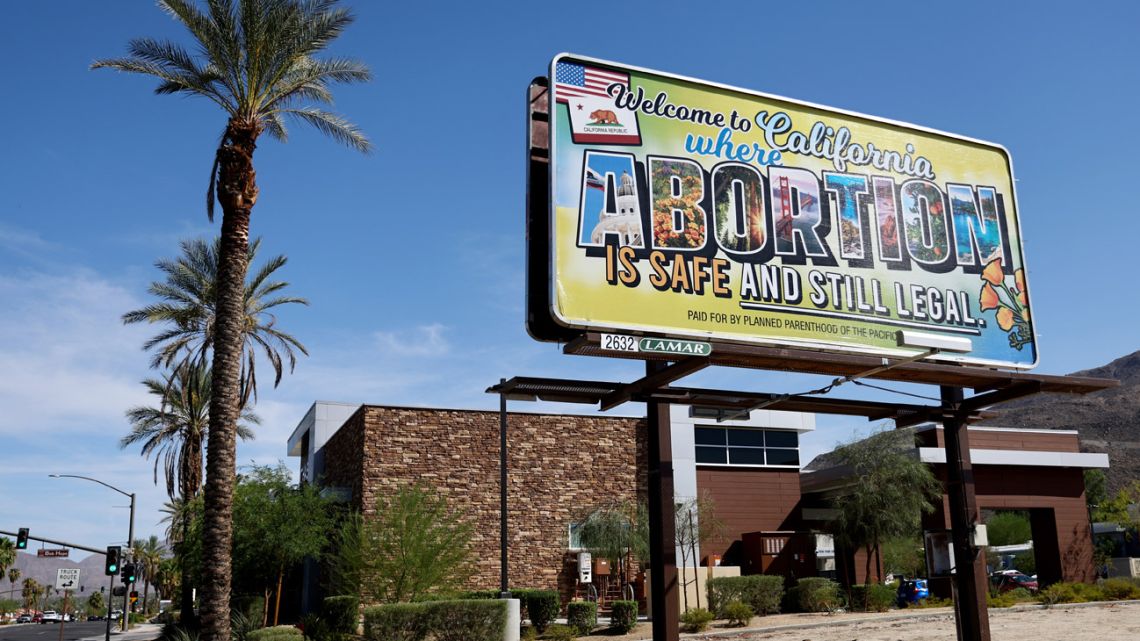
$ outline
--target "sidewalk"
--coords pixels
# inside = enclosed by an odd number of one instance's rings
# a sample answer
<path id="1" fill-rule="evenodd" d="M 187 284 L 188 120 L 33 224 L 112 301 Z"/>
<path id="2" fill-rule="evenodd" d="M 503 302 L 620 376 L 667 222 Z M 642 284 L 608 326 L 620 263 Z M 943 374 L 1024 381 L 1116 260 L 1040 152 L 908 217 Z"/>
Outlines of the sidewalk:
<path id="1" fill-rule="evenodd" d="M 158 638 L 163 628 L 162 624 L 144 623 L 142 624 L 132 624 L 130 630 L 126 632 L 119 630 L 117 625 L 113 626 L 111 633 L 111 637 L 112 641 L 152 641 Z M 98 634 L 100 635 L 84 637 L 81 641 L 105 641 L 105 634 Z"/>

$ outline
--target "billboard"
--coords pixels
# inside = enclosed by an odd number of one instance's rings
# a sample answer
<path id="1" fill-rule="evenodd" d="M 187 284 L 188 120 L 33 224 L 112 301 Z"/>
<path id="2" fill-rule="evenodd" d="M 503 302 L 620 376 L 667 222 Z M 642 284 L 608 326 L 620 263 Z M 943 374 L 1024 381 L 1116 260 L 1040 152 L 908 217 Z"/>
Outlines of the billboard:
<path id="1" fill-rule="evenodd" d="M 942 358 L 976 365 L 1030 368 L 1038 359 L 1029 302 L 1011 163 L 1007 150 L 997 145 L 897 122 L 564 53 L 550 63 L 549 220 L 548 240 L 550 318 L 563 328 L 768 344 L 887 355 L 914 354 L 896 345 L 899 330 L 970 339 L 970 353 Z"/>

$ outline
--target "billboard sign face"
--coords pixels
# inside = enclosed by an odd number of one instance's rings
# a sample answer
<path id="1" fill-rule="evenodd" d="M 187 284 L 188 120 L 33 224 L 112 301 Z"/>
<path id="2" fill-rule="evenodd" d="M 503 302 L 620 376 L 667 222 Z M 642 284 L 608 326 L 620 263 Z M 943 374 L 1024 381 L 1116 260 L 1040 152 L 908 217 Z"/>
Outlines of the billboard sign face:
<path id="1" fill-rule="evenodd" d="M 891 121 L 564 53 L 552 60 L 550 118 L 550 315 L 562 327 L 891 355 L 914 354 L 896 345 L 897 332 L 904 330 L 970 339 L 971 352 L 944 358 L 974 365 L 1029 368 L 1038 362 L 1010 159 L 1001 146 Z"/>

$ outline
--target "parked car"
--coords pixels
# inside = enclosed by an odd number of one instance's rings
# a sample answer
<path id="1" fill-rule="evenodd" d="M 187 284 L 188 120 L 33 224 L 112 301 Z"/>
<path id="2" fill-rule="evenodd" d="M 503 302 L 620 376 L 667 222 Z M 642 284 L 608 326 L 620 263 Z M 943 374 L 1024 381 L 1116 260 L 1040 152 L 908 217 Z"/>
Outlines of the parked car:
<path id="1" fill-rule="evenodd" d="M 1010 573 L 997 574 L 992 576 L 991 580 L 994 587 L 998 592 L 1007 592 L 1015 589 L 1022 588 L 1034 593 L 1039 590 L 1039 585 L 1035 578 L 1019 573 Z"/>
<path id="2" fill-rule="evenodd" d="M 899 588 L 896 593 L 897 602 L 899 607 L 905 607 L 910 604 L 917 603 L 929 597 L 930 595 L 926 579 L 904 579 L 900 580 Z"/>
<path id="3" fill-rule="evenodd" d="M 16 618 L 16 623 L 28 623 L 32 622 L 33 617 L 29 614 L 22 614 Z"/>

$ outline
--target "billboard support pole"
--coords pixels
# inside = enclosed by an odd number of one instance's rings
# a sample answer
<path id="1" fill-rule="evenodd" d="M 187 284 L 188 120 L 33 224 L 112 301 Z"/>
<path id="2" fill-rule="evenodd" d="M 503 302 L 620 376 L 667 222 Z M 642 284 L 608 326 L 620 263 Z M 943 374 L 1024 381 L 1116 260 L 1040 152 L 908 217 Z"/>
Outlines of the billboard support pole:
<path id="1" fill-rule="evenodd" d="M 940 386 L 943 409 L 944 444 L 947 464 L 947 492 L 955 564 L 953 580 L 957 635 L 958 641 L 991 641 L 986 598 L 987 588 L 984 556 L 971 540 L 974 526 L 981 520 L 977 504 L 966 423 L 960 414 L 963 397 L 962 388 L 955 386 Z"/>
<path id="2" fill-rule="evenodd" d="M 671 427 L 670 406 L 667 402 L 651 401 L 646 403 L 648 436 L 648 466 L 647 471 L 650 550 L 650 607 L 652 614 L 652 641 L 676 641 L 679 637 L 679 602 L 677 581 L 674 502 L 674 484 L 671 445 Z M 667 368 L 667 363 L 656 361 L 646 361 L 646 375 L 650 376 Z"/>

